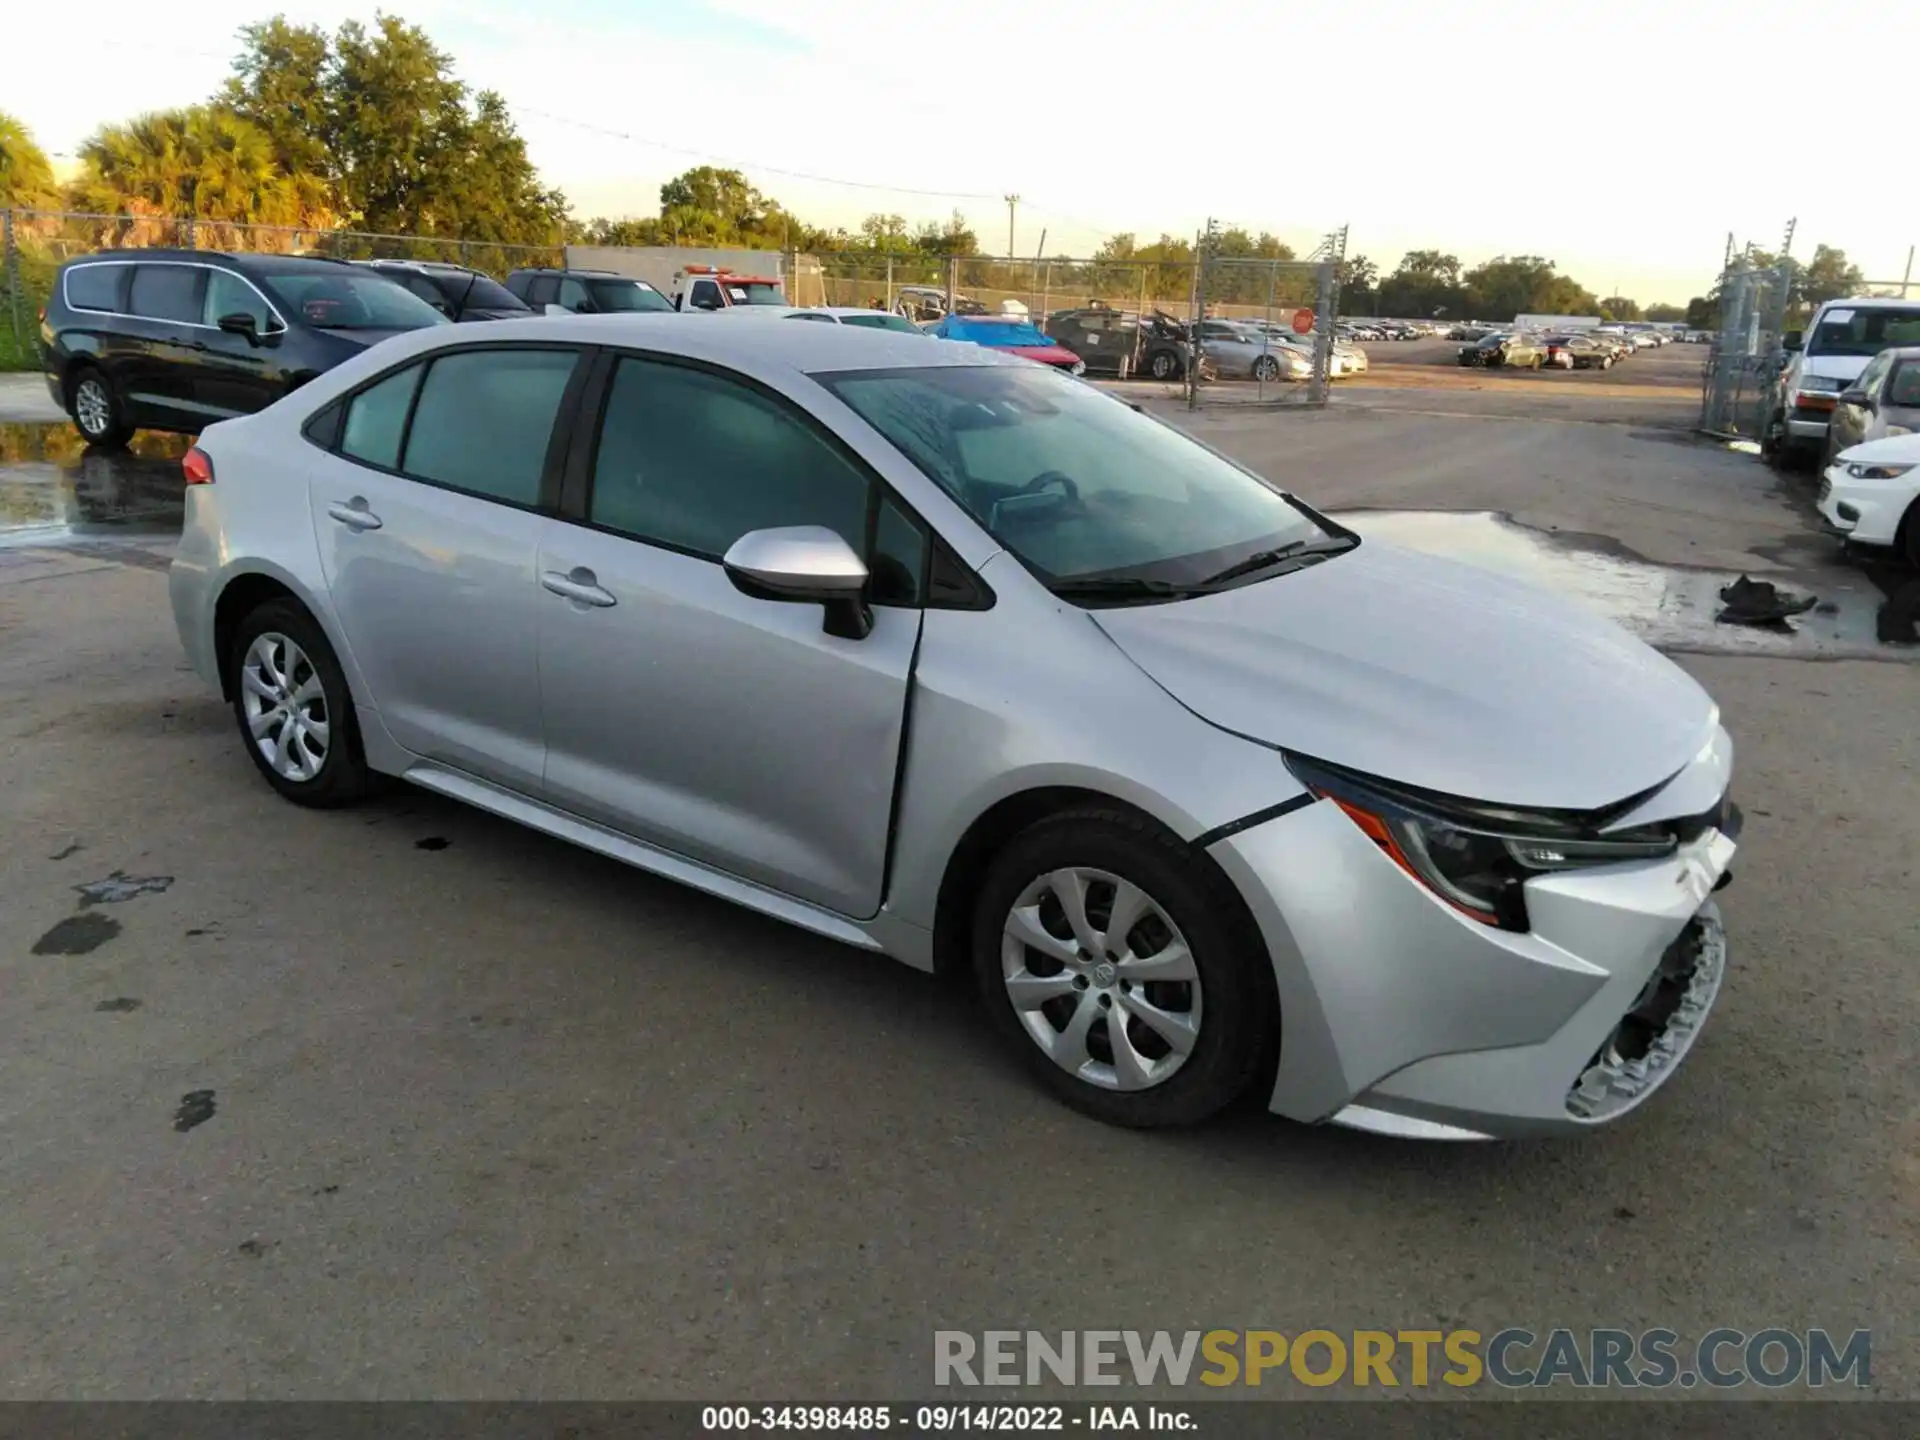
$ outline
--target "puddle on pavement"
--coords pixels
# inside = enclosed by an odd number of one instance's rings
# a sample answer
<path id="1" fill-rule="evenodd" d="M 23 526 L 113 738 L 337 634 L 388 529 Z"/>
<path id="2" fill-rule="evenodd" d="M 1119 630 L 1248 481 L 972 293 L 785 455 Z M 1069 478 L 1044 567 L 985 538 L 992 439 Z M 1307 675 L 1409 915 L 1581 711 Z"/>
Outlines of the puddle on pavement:
<path id="1" fill-rule="evenodd" d="M 70 424 L 0 422 L 0 547 L 56 544 L 77 539 L 148 536 L 178 538 L 184 507 L 184 485 L 178 461 L 192 442 L 190 437 L 138 431 L 125 451 L 113 452 L 91 449 Z"/>
<path id="2" fill-rule="evenodd" d="M 1717 623 L 1720 589 L 1737 577 L 1727 572 L 1667 567 L 1582 546 L 1577 539 L 1536 531 L 1490 512 L 1350 511 L 1333 516 L 1363 536 L 1446 557 L 1529 581 L 1610 616 L 1652 644 L 1675 649 L 1758 655 L 1920 657 L 1920 646 L 1885 644 L 1880 638 L 1881 612 L 1898 604 L 1903 589 L 1884 594 L 1865 573 L 1836 568 L 1813 576 L 1762 574 L 1785 589 L 1818 596 L 1816 609 L 1789 622 L 1791 630 Z"/>

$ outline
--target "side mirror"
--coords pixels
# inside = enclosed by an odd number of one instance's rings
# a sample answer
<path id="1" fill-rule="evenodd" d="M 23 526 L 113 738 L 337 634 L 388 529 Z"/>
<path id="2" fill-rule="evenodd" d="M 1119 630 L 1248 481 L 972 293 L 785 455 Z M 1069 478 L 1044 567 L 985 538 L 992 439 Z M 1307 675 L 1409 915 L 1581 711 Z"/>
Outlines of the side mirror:
<path id="1" fill-rule="evenodd" d="M 1804 340 L 1804 333 L 1800 330 L 1789 330 L 1783 333 L 1783 349 L 1789 353 L 1797 353 L 1803 348 Z"/>
<path id="2" fill-rule="evenodd" d="M 251 313 L 236 312 L 219 317 L 218 328 L 223 332 L 240 335 L 247 339 L 251 345 L 261 343 L 256 319 Z"/>
<path id="3" fill-rule="evenodd" d="M 1841 393 L 1839 397 L 1839 403 L 1869 409 L 1873 408 L 1873 402 L 1867 391 L 1856 388 L 1850 388 Z"/>
<path id="4" fill-rule="evenodd" d="M 862 640 L 873 628 L 873 617 L 865 599 L 869 576 L 868 567 L 838 533 L 821 526 L 794 526 L 751 531 L 737 539 L 723 557 L 723 567 L 730 581 L 744 594 L 763 600 L 825 604 L 825 631 L 840 638 Z"/>

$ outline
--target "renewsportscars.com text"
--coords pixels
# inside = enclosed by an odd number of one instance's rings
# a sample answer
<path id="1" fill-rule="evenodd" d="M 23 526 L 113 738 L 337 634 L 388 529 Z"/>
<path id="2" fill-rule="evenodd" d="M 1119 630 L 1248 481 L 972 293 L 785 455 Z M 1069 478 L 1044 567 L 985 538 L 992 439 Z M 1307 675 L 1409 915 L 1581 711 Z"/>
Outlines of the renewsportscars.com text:
<path id="1" fill-rule="evenodd" d="M 1853 1330 L 1841 1338 L 1825 1329 L 1709 1329 L 1690 1346 L 1673 1330 L 1554 1329 L 1543 1334 L 1512 1326 L 1487 1335 L 1475 1330 L 1235 1331 L 935 1331 L 933 1380 L 937 1386 L 1235 1386 L 1288 1385 L 1390 1388 L 1499 1386 L 1506 1388 L 1680 1389 L 1849 1385 L 1863 1389 L 1871 1383 L 1871 1331 Z"/>

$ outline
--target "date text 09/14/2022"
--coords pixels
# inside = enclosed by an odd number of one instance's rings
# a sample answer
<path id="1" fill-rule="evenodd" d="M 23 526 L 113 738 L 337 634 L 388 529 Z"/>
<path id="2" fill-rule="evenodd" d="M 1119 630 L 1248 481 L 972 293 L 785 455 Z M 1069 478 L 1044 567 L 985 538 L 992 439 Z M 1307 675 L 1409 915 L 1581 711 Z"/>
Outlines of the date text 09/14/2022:
<path id="1" fill-rule="evenodd" d="M 1016 1433 L 1080 1431 L 1086 1433 L 1137 1431 L 1184 1432 L 1197 1428 L 1191 1414 L 1177 1406 L 1123 1403 L 1067 1406 L 1051 1404 L 1021 1405 L 962 1404 L 906 1405 L 723 1405 L 702 1407 L 701 1429 L 710 1433 L 785 1430 L 811 1432 L 936 1434 L 958 1432 Z"/>

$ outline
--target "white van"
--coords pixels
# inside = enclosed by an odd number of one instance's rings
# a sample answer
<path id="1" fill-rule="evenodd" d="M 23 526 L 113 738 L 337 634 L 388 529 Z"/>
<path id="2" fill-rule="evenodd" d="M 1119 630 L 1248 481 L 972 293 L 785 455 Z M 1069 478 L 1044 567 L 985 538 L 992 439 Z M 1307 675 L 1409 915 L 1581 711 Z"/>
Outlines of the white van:
<path id="1" fill-rule="evenodd" d="M 1817 456 L 1824 451 L 1829 421 L 1840 393 L 1848 388 L 1876 354 L 1888 347 L 1920 344 L 1920 302 L 1880 298 L 1830 300 L 1820 306 L 1804 334 L 1788 332 L 1789 363 L 1782 377 L 1780 405 L 1769 418 L 1762 437 L 1762 453 L 1778 462 Z"/>

